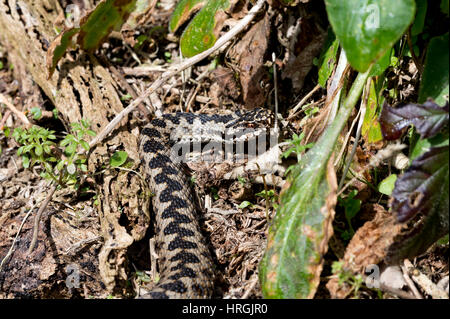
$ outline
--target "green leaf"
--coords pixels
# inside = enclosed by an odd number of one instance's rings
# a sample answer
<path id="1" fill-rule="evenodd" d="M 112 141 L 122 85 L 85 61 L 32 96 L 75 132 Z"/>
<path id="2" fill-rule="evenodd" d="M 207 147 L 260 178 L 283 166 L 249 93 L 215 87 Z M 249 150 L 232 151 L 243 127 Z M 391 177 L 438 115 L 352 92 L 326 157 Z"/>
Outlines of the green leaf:
<path id="1" fill-rule="evenodd" d="M 193 14 L 195 12 L 202 8 L 207 0 L 180 0 L 176 6 L 173 13 L 169 24 L 169 28 L 171 32 L 176 32 L 178 28 L 186 22 Z"/>
<path id="2" fill-rule="evenodd" d="M 378 109 L 379 111 L 378 102 L 377 91 L 376 91 L 374 79 L 371 79 L 367 104 L 366 108 L 366 112 L 364 118 L 361 130 L 362 135 L 367 143 L 375 143 L 382 140 L 382 136 L 381 131 L 380 124 L 378 121 Z"/>
<path id="3" fill-rule="evenodd" d="M 35 147 L 35 153 L 37 156 L 41 156 L 43 153 L 43 149 L 42 145 L 38 144 L 36 144 Z"/>
<path id="4" fill-rule="evenodd" d="M 417 11 L 415 19 L 413 24 L 411 28 L 411 35 L 414 36 L 418 35 L 418 34 L 422 33 L 424 25 L 427 9 L 428 0 L 416 0 L 417 7 Z"/>
<path id="5" fill-rule="evenodd" d="M 72 38 L 77 34 L 80 29 L 78 28 L 73 28 L 65 31 L 57 36 L 53 41 L 49 47 L 47 54 L 47 69 L 49 73 L 48 78 L 52 76 L 58 62 L 63 56 L 67 50 L 72 44 Z"/>
<path id="6" fill-rule="evenodd" d="M 34 107 L 30 109 L 30 113 L 33 115 L 33 119 L 35 120 L 39 120 L 42 116 L 42 111 L 41 109 L 37 107 Z"/>
<path id="7" fill-rule="evenodd" d="M 371 74 L 369 76 L 371 77 L 378 76 L 384 73 L 384 72 L 390 64 L 391 62 L 391 55 L 393 51 L 392 49 L 387 51 L 386 52 L 377 62 L 376 62 L 372 68 Z"/>
<path id="8" fill-rule="evenodd" d="M 5 126 L 4 128 L 3 126 L 3 132 L 5 136 L 6 137 L 8 137 L 6 138 L 10 137 L 10 128 Z"/>
<path id="9" fill-rule="evenodd" d="M 71 43 L 74 36 L 78 34 L 77 42 L 83 50 L 92 52 L 98 48 L 107 38 L 112 31 L 118 31 L 126 20 L 135 7 L 136 0 L 102 0 L 94 9 L 81 18 L 80 23 L 80 27 L 68 29 L 59 34 L 57 38 L 52 42 L 47 53 L 47 67 L 49 71 L 49 78 L 52 75 L 57 63 L 65 53 Z"/>
<path id="10" fill-rule="evenodd" d="M 411 161 L 428 151 L 433 147 L 449 146 L 449 139 L 448 134 L 444 134 L 440 133 L 435 136 L 431 138 L 425 139 L 418 139 L 414 144 L 411 149 L 409 157 Z"/>
<path id="11" fill-rule="evenodd" d="M 77 144 L 76 143 L 72 143 L 66 147 L 64 151 L 65 154 L 70 157 L 71 155 L 75 153 L 77 146 Z"/>
<path id="12" fill-rule="evenodd" d="M 95 132 L 91 130 L 87 130 L 87 132 L 86 133 L 91 136 L 94 137 L 96 136 L 96 132 Z"/>
<path id="13" fill-rule="evenodd" d="M 123 151 L 116 151 L 110 159 L 110 163 L 111 167 L 118 167 L 124 164 L 126 161 L 128 157 L 128 156 L 127 152 Z"/>
<path id="14" fill-rule="evenodd" d="M 28 156 L 24 155 L 22 157 L 22 164 L 24 168 L 29 168 L 30 162 L 30 160 Z"/>
<path id="15" fill-rule="evenodd" d="M 64 166 L 65 162 L 62 160 L 58 162 L 56 166 L 56 169 L 60 172 L 61 172 Z"/>
<path id="16" fill-rule="evenodd" d="M 289 187 L 280 194 L 280 204 L 272 224 L 269 229 L 267 249 L 261 262 L 259 275 L 263 294 L 265 298 L 313 298 L 320 280 L 323 263 L 323 257 L 328 248 L 328 241 L 332 234 L 332 224 L 337 184 L 333 170 L 329 167 L 331 155 L 334 151 L 336 142 L 352 111 L 361 94 L 362 89 L 368 78 L 370 68 L 366 73 L 358 75 L 354 82 L 346 99 L 333 122 L 325 131 L 314 145 L 299 162 L 288 177 Z"/>
<path id="17" fill-rule="evenodd" d="M 322 88 L 326 88 L 326 83 L 329 77 L 333 71 L 336 63 L 336 59 L 337 53 L 339 47 L 339 43 L 337 39 L 335 39 L 335 35 L 330 30 L 328 34 L 327 40 L 324 46 L 326 49 L 325 53 L 319 59 L 319 65 L 320 65 L 318 73 L 318 82 Z"/>
<path id="18" fill-rule="evenodd" d="M 444 105 L 448 101 L 449 89 L 449 33 L 444 34 L 446 35 L 432 38 L 428 48 L 428 52 L 426 56 L 424 70 L 419 92 L 419 103 L 425 102 L 428 98 L 432 98 L 438 105 Z"/>
<path id="19" fill-rule="evenodd" d="M 378 186 L 378 189 L 380 193 L 390 196 L 395 186 L 395 183 L 397 179 L 397 175 L 395 174 L 391 174 L 382 181 L 380 183 Z"/>
<path id="20" fill-rule="evenodd" d="M 251 208 L 253 205 L 251 202 L 247 201 L 243 201 L 238 207 L 238 208 L 243 209 L 249 207 Z"/>
<path id="21" fill-rule="evenodd" d="M 337 37 L 346 53 L 348 60 L 352 67 L 361 72 L 365 72 L 371 64 L 380 59 L 402 35 L 413 20 L 415 12 L 415 1 L 413 0 L 341 0 L 325 0 L 329 20 Z"/>
<path id="22" fill-rule="evenodd" d="M 87 151 L 89 151 L 90 148 L 89 143 L 85 142 L 87 141 L 81 140 L 80 139 L 80 143 L 83 148 Z"/>
<path id="23" fill-rule="evenodd" d="M 51 154 L 51 149 L 49 145 L 48 144 L 44 144 L 43 147 L 45 153 L 47 154 Z"/>
<path id="24" fill-rule="evenodd" d="M 449 0 L 441 0 L 441 2 L 440 6 L 441 12 L 442 12 L 448 16 L 449 16 Z"/>
<path id="25" fill-rule="evenodd" d="M 172 30 L 173 30 L 179 27 L 181 21 L 196 8 L 203 6 L 203 7 L 195 16 L 186 28 L 183 33 L 180 40 L 180 45 L 183 56 L 187 57 L 191 57 L 208 49 L 213 46 L 221 29 L 220 25 L 223 23 L 226 18 L 224 11 L 230 7 L 230 2 L 227 0 L 219 0 L 197 1 L 181 1 L 178 5 L 170 24 Z M 177 10 L 179 5 L 181 8 Z"/>

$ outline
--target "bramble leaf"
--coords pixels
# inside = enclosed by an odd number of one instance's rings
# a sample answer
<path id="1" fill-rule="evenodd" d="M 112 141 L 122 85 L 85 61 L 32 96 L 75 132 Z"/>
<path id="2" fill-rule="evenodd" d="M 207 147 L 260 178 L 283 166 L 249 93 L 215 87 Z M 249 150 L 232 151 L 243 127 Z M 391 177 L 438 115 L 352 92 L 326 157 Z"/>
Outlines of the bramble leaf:
<path id="1" fill-rule="evenodd" d="M 414 160 L 411 166 L 404 175 L 397 180 L 392 196 L 391 208 L 397 215 L 399 222 L 404 222 L 412 220 L 415 216 L 419 216 L 419 220 L 414 222 L 410 228 L 395 239 L 395 243 L 389 249 L 388 258 L 389 262 L 395 262 L 402 259 L 416 256 L 426 251 L 430 245 L 449 232 L 449 146 L 432 148 L 427 152 Z"/>
<path id="2" fill-rule="evenodd" d="M 401 223 L 407 221 L 414 217 L 419 212 L 426 215 L 434 207 L 443 201 L 447 202 L 446 206 L 448 207 L 448 201 L 449 149 L 448 145 L 443 147 L 436 147 L 429 150 L 429 151 L 415 159 L 405 173 L 396 181 L 394 190 L 392 194 L 393 199 L 390 205 L 393 211 L 397 213 L 398 219 Z M 445 190 L 445 179 L 447 179 L 447 187 Z M 444 213 L 448 215 L 448 209 Z"/>
<path id="3" fill-rule="evenodd" d="M 382 111 L 379 119 L 381 126 L 383 138 L 387 140 L 395 140 L 401 136 L 405 128 L 412 124 L 416 127 L 422 138 L 428 138 L 437 134 L 449 121 L 449 107 L 448 103 L 443 107 L 438 106 L 437 104 L 430 100 L 429 100 L 423 104 L 408 104 L 395 108 L 390 107 L 386 102 L 383 106 Z"/>

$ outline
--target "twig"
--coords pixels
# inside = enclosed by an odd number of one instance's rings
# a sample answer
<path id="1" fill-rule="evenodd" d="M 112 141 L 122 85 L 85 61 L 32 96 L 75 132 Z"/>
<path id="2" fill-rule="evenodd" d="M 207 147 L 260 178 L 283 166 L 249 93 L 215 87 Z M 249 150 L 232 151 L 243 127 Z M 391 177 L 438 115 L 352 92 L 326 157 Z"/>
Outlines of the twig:
<path id="1" fill-rule="evenodd" d="M 53 195 L 57 188 L 58 183 L 57 185 L 55 182 L 52 186 L 48 195 L 40 207 L 35 217 L 34 223 L 32 240 L 30 244 L 30 246 L 27 253 L 28 255 L 31 254 L 36 244 L 39 230 L 39 222 L 42 214 L 45 209 L 50 201 Z"/>
<path id="2" fill-rule="evenodd" d="M 418 299 L 423 299 L 422 295 L 420 293 L 417 289 L 413 282 L 409 276 L 409 272 L 408 268 L 414 266 L 408 261 L 410 260 L 405 259 L 404 261 L 404 265 L 401 265 L 402 270 L 403 272 L 403 276 L 406 282 L 413 293 L 416 297 Z"/>
<path id="3" fill-rule="evenodd" d="M 288 120 L 292 119 L 293 117 L 297 115 L 296 113 L 298 109 L 302 107 L 307 100 L 320 88 L 320 85 L 318 83 L 308 94 L 303 97 L 300 101 L 290 112 L 290 114 L 287 119 Z"/>
<path id="4" fill-rule="evenodd" d="M 0 122 L 0 129 L 3 129 L 4 125 L 5 125 L 6 121 L 12 113 L 12 111 L 11 110 L 7 110 L 3 116 Z"/>
<path id="5" fill-rule="evenodd" d="M 250 285 L 246 290 L 242 296 L 241 299 L 247 299 L 249 295 L 253 290 L 258 282 L 258 279 L 256 275 L 253 275 L 253 278 Z"/>
<path id="6" fill-rule="evenodd" d="M 2 103 L 6 105 L 12 112 L 18 116 L 18 117 L 26 127 L 30 127 L 31 125 L 30 121 L 28 119 L 23 112 L 19 111 L 14 105 L 10 103 L 4 95 L 0 94 L 0 103 Z"/>
<path id="7" fill-rule="evenodd" d="M 445 291 L 441 289 L 435 284 L 425 275 L 418 270 L 413 265 L 408 259 L 404 259 L 404 267 L 407 268 L 407 272 L 412 274 L 412 280 L 418 284 L 424 291 L 434 299 L 448 299 L 449 297 Z"/>
<path id="8" fill-rule="evenodd" d="M 13 253 L 13 249 L 20 233 L 25 223 L 29 216 L 37 205 L 39 201 L 36 201 L 36 202 L 30 209 L 23 219 L 21 224 L 18 230 L 11 246 L 6 255 L 2 260 L 0 264 L 0 273 L 2 269 L 5 262 L 7 262 L 7 261 L 12 254 Z"/>
<path id="9" fill-rule="evenodd" d="M 420 73 L 421 75 L 423 72 L 423 67 L 416 55 L 414 51 L 412 42 L 411 37 L 411 29 L 412 25 L 408 28 L 407 37 L 407 41 L 411 54 L 413 60 L 416 66 Z"/>
<path id="10" fill-rule="evenodd" d="M 118 114 L 115 117 L 89 144 L 90 148 L 91 148 L 104 139 L 122 120 L 126 116 L 131 112 L 151 94 L 165 82 L 173 76 L 195 64 L 209 56 L 235 37 L 238 34 L 250 23 L 263 6 L 266 0 L 258 0 L 256 4 L 252 8 L 245 17 L 240 20 L 235 26 L 224 35 L 216 41 L 215 45 L 209 49 L 172 67 L 170 67 L 168 71 L 164 72 L 148 89 Z"/>

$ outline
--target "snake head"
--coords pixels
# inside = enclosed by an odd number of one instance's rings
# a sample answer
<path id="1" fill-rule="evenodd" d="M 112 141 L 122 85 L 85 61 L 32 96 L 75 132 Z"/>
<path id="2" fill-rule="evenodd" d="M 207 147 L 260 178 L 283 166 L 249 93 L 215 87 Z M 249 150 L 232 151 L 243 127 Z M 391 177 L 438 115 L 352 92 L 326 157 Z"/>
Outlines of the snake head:
<path id="1" fill-rule="evenodd" d="M 227 129 L 242 128 L 268 128 L 272 126 L 274 122 L 274 116 L 273 112 L 267 109 L 261 108 L 258 107 L 252 110 L 243 113 L 237 112 L 239 118 L 227 124 Z"/>

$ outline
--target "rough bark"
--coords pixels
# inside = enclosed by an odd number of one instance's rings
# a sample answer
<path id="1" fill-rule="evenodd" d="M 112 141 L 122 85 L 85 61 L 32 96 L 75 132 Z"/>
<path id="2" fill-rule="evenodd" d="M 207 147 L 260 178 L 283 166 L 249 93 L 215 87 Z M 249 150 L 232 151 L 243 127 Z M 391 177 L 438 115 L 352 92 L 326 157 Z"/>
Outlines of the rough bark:
<path id="1" fill-rule="evenodd" d="M 90 57 L 76 50 L 68 54 L 59 64 L 52 77 L 48 80 L 45 57 L 48 45 L 57 35 L 53 23 L 65 15 L 57 0 L 30 1 L 0 0 L 0 43 L 8 51 L 8 59 L 20 68 L 24 68 L 57 109 L 66 128 L 71 128 L 68 124 L 84 118 L 89 120 L 94 131 L 100 132 L 115 115 L 122 110 L 123 106 L 118 93 L 118 85 L 110 73 L 94 57 Z M 112 290 L 127 279 L 125 268 L 127 248 L 135 241 L 142 239 L 148 226 L 148 196 L 141 196 L 142 182 L 136 174 L 111 170 L 107 170 L 96 177 L 98 200 L 97 212 L 101 228 L 100 233 L 103 238 L 103 245 L 99 255 L 99 267 L 102 280 L 108 289 Z M 102 143 L 93 149 L 89 157 L 89 170 L 92 174 L 108 164 L 110 156 L 118 149 L 126 151 L 137 168 L 139 162 L 137 152 L 137 137 L 138 131 L 134 120 L 124 121 L 121 127 Z M 38 245 L 45 245 L 41 240 Z M 34 256 L 28 256 L 32 261 Z"/>

